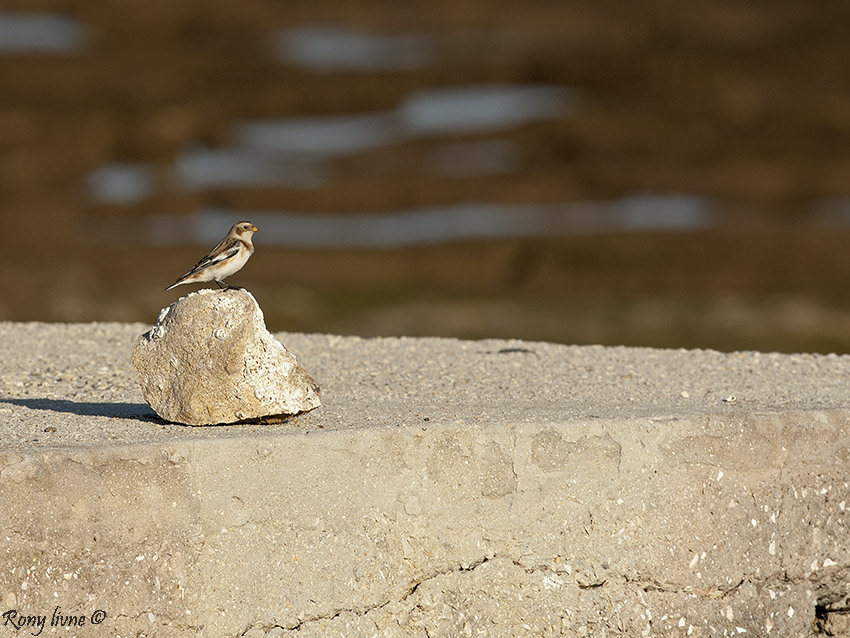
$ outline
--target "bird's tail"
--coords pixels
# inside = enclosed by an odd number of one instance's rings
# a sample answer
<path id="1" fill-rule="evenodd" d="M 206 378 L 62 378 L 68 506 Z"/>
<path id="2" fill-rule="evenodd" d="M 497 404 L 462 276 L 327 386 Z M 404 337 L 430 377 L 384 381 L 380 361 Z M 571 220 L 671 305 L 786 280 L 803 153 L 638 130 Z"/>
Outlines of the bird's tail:
<path id="1" fill-rule="evenodd" d="M 188 278 L 195 273 L 195 268 L 186 273 L 180 277 L 171 285 L 164 289 L 165 292 L 179 285 L 187 283 L 191 283 L 193 281 Z"/>

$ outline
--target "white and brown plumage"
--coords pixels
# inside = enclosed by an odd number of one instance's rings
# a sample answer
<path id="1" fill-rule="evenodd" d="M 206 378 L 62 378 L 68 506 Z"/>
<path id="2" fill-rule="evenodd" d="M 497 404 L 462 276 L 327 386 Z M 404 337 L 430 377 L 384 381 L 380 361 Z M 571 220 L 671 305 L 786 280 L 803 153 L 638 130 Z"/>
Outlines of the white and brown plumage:
<path id="1" fill-rule="evenodd" d="M 235 224 L 230 230 L 227 236 L 206 255 L 189 271 L 175 281 L 176 282 L 164 290 L 169 290 L 182 284 L 213 281 L 221 288 L 229 287 L 222 283 L 224 279 L 232 275 L 242 268 L 253 253 L 254 249 L 252 241 L 252 235 L 259 230 L 252 222 L 243 221 Z"/>

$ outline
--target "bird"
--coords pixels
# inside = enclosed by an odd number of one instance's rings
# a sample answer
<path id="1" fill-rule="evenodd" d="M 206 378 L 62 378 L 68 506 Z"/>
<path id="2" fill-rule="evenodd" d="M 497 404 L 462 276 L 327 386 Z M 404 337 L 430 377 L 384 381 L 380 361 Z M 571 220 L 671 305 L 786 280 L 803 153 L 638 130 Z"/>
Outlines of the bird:
<path id="1" fill-rule="evenodd" d="M 234 274 L 243 267 L 254 251 L 252 235 L 259 230 L 252 222 L 242 221 L 233 225 L 225 238 L 220 242 L 190 270 L 165 289 L 165 292 L 179 285 L 200 282 L 214 281 L 221 290 L 232 287 L 222 283 L 224 279 Z"/>

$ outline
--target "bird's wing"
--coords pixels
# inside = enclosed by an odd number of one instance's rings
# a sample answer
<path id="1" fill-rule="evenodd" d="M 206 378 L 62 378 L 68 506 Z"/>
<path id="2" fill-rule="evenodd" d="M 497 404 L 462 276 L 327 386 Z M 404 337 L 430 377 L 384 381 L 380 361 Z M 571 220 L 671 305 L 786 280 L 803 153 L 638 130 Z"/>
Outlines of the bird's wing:
<path id="1" fill-rule="evenodd" d="M 208 267 L 228 259 L 236 255 L 240 250 L 241 246 L 239 240 L 232 238 L 227 238 L 221 242 L 199 261 L 186 275 L 195 273 Z"/>

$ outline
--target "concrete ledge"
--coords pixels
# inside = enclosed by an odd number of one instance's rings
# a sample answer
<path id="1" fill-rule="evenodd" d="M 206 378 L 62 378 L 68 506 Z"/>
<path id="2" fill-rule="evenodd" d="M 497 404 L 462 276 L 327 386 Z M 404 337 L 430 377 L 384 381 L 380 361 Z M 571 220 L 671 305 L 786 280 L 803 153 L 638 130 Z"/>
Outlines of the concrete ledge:
<path id="1" fill-rule="evenodd" d="M 850 506 L 850 405 L 846 398 L 850 357 L 584 348 L 522 342 L 347 338 L 318 335 L 278 335 L 323 386 L 324 407 L 282 425 L 188 428 L 163 424 L 142 402 L 127 357 L 141 325 L 0 324 L 0 442 L 0 599 L 5 610 L 47 619 L 42 635 L 205 636 L 724 635 L 810 635 L 847 630 L 850 548 L 846 511 Z M 61 616 L 82 616 L 88 623 L 71 631 L 49 626 L 57 606 Z M 107 613 L 101 624 L 90 624 L 96 610 Z"/>

